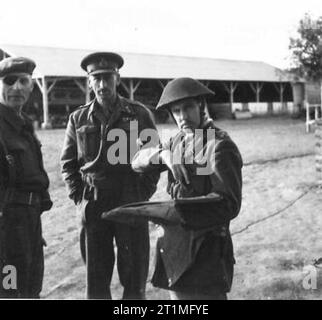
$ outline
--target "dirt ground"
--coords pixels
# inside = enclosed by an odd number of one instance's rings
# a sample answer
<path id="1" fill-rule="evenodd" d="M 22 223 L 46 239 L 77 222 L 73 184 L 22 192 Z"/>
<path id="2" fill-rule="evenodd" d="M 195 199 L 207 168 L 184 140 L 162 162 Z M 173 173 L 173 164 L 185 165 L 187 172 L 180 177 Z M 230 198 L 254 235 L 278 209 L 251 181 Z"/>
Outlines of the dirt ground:
<path id="1" fill-rule="evenodd" d="M 322 189 L 316 187 L 316 179 L 314 149 L 315 142 L 313 133 L 306 134 L 304 121 L 284 118 L 267 118 L 233 121 L 217 121 L 218 126 L 228 131 L 240 149 L 244 160 L 243 177 L 243 200 L 240 215 L 231 223 L 236 261 L 234 282 L 229 299 L 322 299 L 322 268 L 312 266 L 313 261 L 322 257 L 321 243 L 322 227 Z M 50 190 L 54 203 L 54 208 L 43 216 L 43 231 L 48 245 L 45 249 L 45 275 L 42 297 L 46 299 L 83 299 L 85 290 L 85 268 L 80 256 L 79 245 L 79 232 L 80 222 L 72 202 L 68 198 L 60 175 L 59 158 L 65 130 L 37 131 L 43 146 L 45 166 L 49 173 L 51 184 Z M 158 230 L 152 223 L 150 226 L 151 250 L 150 272 L 147 287 L 147 299 L 168 299 L 168 292 L 152 287 L 149 281 L 152 275 L 155 244 Z M 112 284 L 113 298 L 118 299 L 122 296 L 122 289 L 115 269 Z M 164 193 L 167 178 L 163 174 L 153 199 L 164 199 L 168 197 Z M 176 132 L 173 125 L 163 125 L 158 127 L 163 139 Z M 310 271 L 313 276 L 310 289 L 304 285 Z"/>

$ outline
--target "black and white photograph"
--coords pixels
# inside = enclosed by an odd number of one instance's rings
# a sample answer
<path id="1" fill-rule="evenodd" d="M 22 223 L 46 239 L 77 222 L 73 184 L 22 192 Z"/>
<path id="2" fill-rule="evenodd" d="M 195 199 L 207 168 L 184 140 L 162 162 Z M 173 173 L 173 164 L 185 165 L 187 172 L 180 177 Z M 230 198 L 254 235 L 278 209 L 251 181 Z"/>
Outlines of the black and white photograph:
<path id="1" fill-rule="evenodd" d="M 20 0 L 8 1 L 0 0 L 0 300 L 122 300 L 109 315 L 135 315 L 144 318 L 154 314 L 173 315 L 207 315 L 209 300 L 322 300 L 322 5 L 320 0 L 293 1 L 217 0 L 183 1 L 111 0 Z M 145 307 L 141 300 L 158 300 L 157 308 Z"/>

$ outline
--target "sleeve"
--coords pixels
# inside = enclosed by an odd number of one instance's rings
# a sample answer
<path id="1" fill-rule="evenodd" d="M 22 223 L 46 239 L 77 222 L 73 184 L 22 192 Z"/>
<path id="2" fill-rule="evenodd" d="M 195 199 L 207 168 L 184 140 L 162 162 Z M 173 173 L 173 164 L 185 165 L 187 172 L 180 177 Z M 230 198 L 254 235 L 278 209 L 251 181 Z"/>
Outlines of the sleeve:
<path id="1" fill-rule="evenodd" d="M 153 115 L 149 110 L 145 108 L 145 111 L 142 116 L 142 120 L 140 126 L 139 138 L 138 145 L 139 149 L 133 157 L 131 166 L 134 171 L 141 174 L 144 178 L 145 183 L 151 191 L 151 196 L 155 192 L 157 184 L 159 180 L 160 176 L 160 172 L 158 168 L 150 165 L 150 161 L 158 152 L 158 148 L 160 141 L 157 129 L 153 120 Z"/>
<path id="2" fill-rule="evenodd" d="M 78 162 L 77 153 L 77 144 L 75 124 L 73 114 L 71 114 L 66 128 L 65 137 L 61 154 L 61 170 L 63 179 L 65 182 L 69 197 L 75 201 L 75 198 L 81 195 L 83 190 L 83 184 L 80 171 L 80 167 Z"/>
<path id="3" fill-rule="evenodd" d="M 3 204 L 3 201 L 5 193 L 5 182 L 7 178 L 5 173 L 6 171 L 6 161 L 4 153 L 1 147 L 0 145 L 0 210 Z"/>
<path id="4" fill-rule="evenodd" d="M 157 129 L 155 125 L 150 111 L 146 110 L 142 119 L 140 127 L 140 134 L 138 144 L 138 150 L 135 154 L 132 160 L 132 168 L 135 172 L 142 173 L 148 172 L 159 171 L 155 165 L 159 163 L 159 153 L 161 150 L 160 138 Z"/>
<path id="5" fill-rule="evenodd" d="M 162 144 L 156 128 L 155 131 L 155 136 L 148 142 L 150 143 L 143 144 L 139 150 L 135 155 L 133 159 L 132 166 L 133 170 L 137 172 L 149 172 L 153 170 L 157 170 L 160 172 L 164 171 L 168 169 L 166 165 L 162 163 L 161 159 L 159 155 L 164 150 L 170 150 L 173 143 L 173 138 L 171 138 L 167 141 Z"/>
<path id="6" fill-rule="evenodd" d="M 236 217 L 240 211 L 242 195 L 242 158 L 236 145 L 231 141 L 224 141 L 219 142 L 215 149 L 215 155 L 213 159 L 213 172 L 209 176 L 211 187 L 211 191 L 222 195 L 223 200 L 217 202 L 213 202 L 198 204 L 198 211 L 201 214 L 196 214 L 196 208 L 188 208 L 183 205 L 179 209 L 187 225 L 195 229 L 216 225 L 228 224 L 230 220 Z"/>

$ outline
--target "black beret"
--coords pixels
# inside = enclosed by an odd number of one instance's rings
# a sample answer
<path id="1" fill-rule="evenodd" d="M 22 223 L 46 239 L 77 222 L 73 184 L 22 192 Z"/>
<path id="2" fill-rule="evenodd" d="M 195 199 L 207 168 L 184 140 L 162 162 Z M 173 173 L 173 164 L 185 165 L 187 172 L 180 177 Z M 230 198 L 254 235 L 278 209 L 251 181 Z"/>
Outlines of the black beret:
<path id="1" fill-rule="evenodd" d="M 6 58 L 1 61 L 0 62 L 0 77 L 3 77 L 8 74 L 13 73 L 26 73 L 32 75 L 33 72 L 36 66 L 36 63 L 32 60 L 28 58 L 22 57 L 8 57 L 10 58 Z"/>
<path id="2" fill-rule="evenodd" d="M 111 52 L 97 52 L 88 55 L 81 60 L 81 65 L 82 69 L 86 71 L 89 75 L 93 75 L 101 73 L 105 73 L 116 72 L 123 66 L 124 62 L 123 58 L 119 54 Z"/>

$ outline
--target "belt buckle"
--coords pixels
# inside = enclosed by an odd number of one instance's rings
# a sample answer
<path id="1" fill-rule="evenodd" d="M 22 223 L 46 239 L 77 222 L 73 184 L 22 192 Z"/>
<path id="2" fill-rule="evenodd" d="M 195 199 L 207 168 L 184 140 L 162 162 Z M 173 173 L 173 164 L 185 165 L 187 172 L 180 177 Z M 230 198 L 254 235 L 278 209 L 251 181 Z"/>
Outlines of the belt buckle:
<path id="1" fill-rule="evenodd" d="M 33 193 L 34 192 L 30 192 L 29 196 L 29 200 L 28 204 L 31 205 L 32 205 Z"/>

